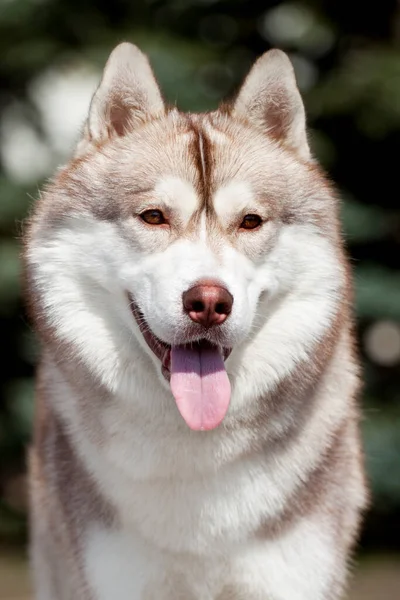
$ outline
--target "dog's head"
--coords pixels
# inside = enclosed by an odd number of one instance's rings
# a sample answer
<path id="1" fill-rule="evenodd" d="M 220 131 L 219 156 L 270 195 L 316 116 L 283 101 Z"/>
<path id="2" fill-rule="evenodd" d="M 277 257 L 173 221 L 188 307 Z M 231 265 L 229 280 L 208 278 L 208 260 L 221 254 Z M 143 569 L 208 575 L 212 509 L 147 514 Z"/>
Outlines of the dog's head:
<path id="1" fill-rule="evenodd" d="M 311 158 L 307 142 L 304 109 L 289 59 L 280 51 L 269 51 L 255 63 L 234 102 L 209 114 L 191 115 L 166 107 L 146 57 L 131 44 L 121 44 L 111 54 L 100 85 L 93 98 L 84 132 L 72 162 L 60 171 L 38 204 L 28 237 L 26 258 L 34 305 L 59 343 L 67 342 L 109 389 L 117 389 L 119 379 L 138 349 L 154 362 L 148 365 L 163 386 L 170 386 L 184 418 L 193 429 L 213 428 L 222 420 L 229 403 L 230 385 L 223 361 L 235 364 L 236 376 L 245 368 L 249 392 L 275 383 L 322 334 L 337 311 L 344 283 L 335 201 L 328 186 Z"/>

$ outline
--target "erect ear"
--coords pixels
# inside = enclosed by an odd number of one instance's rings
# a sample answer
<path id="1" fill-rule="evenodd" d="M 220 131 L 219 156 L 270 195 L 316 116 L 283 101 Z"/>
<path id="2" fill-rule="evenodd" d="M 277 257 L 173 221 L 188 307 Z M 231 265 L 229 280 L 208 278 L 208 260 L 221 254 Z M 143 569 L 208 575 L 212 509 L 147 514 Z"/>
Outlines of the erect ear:
<path id="1" fill-rule="evenodd" d="M 122 43 L 113 50 L 106 64 L 100 84 L 93 97 L 90 107 L 88 119 L 84 129 L 84 140 L 80 143 L 81 149 L 85 146 L 116 136 L 122 136 L 127 132 L 145 121 L 162 115 L 165 109 L 162 97 L 147 57 L 135 46 L 129 43 Z"/>
<path id="2" fill-rule="evenodd" d="M 297 86 L 293 67 L 287 55 L 279 50 L 270 50 L 260 57 L 251 69 L 240 90 L 233 107 L 233 114 L 246 119 L 281 141 L 288 147 L 296 151 L 302 158 L 310 159 L 310 151 L 307 141 L 305 115 L 303 103 Z"/>

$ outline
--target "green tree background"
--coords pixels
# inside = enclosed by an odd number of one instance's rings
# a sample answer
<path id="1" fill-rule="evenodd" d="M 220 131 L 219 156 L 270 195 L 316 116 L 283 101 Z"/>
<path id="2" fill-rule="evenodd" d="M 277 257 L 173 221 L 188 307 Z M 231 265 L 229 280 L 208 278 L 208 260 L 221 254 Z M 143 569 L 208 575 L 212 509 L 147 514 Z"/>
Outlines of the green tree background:
<path id="1" fill-rule="evenodd" d="M 25 451 L 29 442 L 33 410 L 33 376 L 38 349 L 21 300 L 20 230 L 43 181 L 68 155 L 77 136 L 87 103 L 109 52 L 121 40 L 133 41 L 149 54 L 167 99 L 183 109 L 204 110 L 214 108 L 222 97 L 233 92 L 256 56 L 271 47 L 279 46 L 291 55 L 306 105 L 313 150 L 341 191 L 344 235 L 354 268 L 359 347 L 364 366 L 365 382 L 362 398 L 364 413 L 363 427 L 368 471 L 372 488 L 373 504 L 365 526 L 361 545 L 364 550 L 400 549 L 400 208 L 398 191 L 400 124 L 400 5 L 394 0 L 369 3 L 358 0 L 304 1 L 206 0 L 79 0 L 0 0 L 0 315 L 2 347 L 0 421 L 0 541 L 23 542 L 26 536 Z"/>

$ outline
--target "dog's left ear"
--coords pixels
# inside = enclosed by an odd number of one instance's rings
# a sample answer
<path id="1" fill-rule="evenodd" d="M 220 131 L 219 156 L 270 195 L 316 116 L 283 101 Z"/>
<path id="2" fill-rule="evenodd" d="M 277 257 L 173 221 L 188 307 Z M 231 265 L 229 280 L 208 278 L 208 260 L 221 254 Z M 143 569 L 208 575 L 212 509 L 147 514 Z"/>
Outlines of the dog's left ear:
<path id="1" fill-rule="evenodd" d="M 161 94 L 147 57 L 135 46 L 129 43 L 122 43 L 113 50 L 106 64 L 100 84 L 92 99 L 88 119 L 85 126 L 83 138 L 78 147 L 78 154 L 82 153 L 89 146 L 117 136 L 122 136 L 147 120 L 164 115 L 165 107 Z"/>
<path id="2" fill-rule="evenodd" d="M 299 154 L 304 159 L 310 159 L 310 152 L 307 140 L 305 113 L 304 106 L 297 86 L 293 67 L 287 55 L 279 50 L 270 50 L 260 57 L 251 69 L 240 90 L 233 107 L 233 115 L 244 118 L 271 135 Z"/>

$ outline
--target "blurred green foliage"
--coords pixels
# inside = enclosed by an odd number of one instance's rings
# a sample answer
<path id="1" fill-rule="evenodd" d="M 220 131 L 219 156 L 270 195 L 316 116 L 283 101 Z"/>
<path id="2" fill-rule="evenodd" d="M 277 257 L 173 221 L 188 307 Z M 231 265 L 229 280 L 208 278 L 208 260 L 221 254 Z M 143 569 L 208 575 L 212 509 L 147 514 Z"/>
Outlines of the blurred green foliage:
<path id="1" fill-rule="evenodd" d="M 20 499 L 16 498 L 14 481 L 25 469 L 25 448 L 29 442 L 33 408 L 33 373 L 39 352 L 24 312 L 21 294 L 19 237 L 24 219 L 44 179 L 69 152 L 50 137 L 48 125 L 37 100 L 37 83 L 44 74 L 58 72 L 62 76 L 84 67 L 89 74 L 100 70 L 113 46 L 124 39 L 133 41 L 149 54 L 168 101 L 190 111 L 214 108 L 222 97 L 233 92 L 256 56 L 272 46 L 279 46 L 291 54 L 309 117 L 310 135 L 313 150 L 338 185 L 342 199 L 344 235 L 355 271 L 357 324 L 366 380 L 363 396 L 366 456 L 373 494 L 373 506 L 365 530 L 363 542 L 366 547 L 398 547 L 400 536 L 400 219 L 397 160 L 400 137 L 400 9 L 397 2 L 385 0 L 377 3 L 330 1 L 178 0 L 116 0 L 112 2 L 87 0 L 0 0 L 0 313 L 2 340 L 0 424 L 0 537 L 19 539 L 25 532 Z M 61 115 L 68 115 L 74 89 L 64 95 Z M 49 160 L 35 172 L 33 166 L 41 148 Z M 37 150 L 30 159 L 25 147 L 30 138 L 37 141 Z M 21 152 L 17 168 L 10 160 L 10 152 Z M 26 137 L 15 137 L 22 126 Z M 386 329 L 379 329 L 380 322 L 386 322 Z"/>

